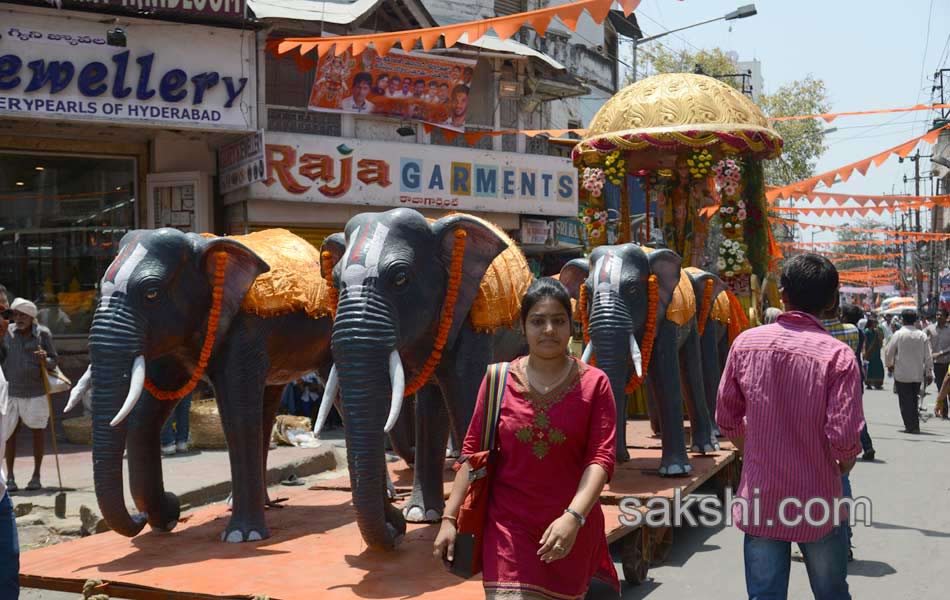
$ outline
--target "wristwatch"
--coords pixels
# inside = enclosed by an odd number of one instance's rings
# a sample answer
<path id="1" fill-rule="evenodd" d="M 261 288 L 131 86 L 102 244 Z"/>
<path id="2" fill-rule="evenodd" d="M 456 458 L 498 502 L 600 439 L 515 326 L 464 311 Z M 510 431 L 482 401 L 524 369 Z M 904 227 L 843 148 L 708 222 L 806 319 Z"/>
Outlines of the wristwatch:
<path id="1" fill-rule="evenodd" d="M 566 508 L 564 512 L 570 514 L 576 518 L 582 527 L 586 524 L 586 518 L 577 512 L 570 508 Z"/>

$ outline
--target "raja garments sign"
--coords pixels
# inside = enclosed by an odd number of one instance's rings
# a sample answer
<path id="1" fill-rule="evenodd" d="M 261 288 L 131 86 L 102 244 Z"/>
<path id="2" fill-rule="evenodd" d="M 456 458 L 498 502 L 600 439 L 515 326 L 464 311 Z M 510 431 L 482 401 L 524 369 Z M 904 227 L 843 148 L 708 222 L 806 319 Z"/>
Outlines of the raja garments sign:
<path id="1" fill-rule="evenodd" d="M 309 109 L 317 111 L 369 114 L 428 122 L 458 131 L 464 131 L 476 61 L 436 56 L 416 52 L 408 53 L 393 49 L 384 57 L 379 57 L 375 50 L 368 48 L 353 57 L 348 50 L 341 55 L 325 54 L 320 60 L 308 104 Z"/>
<path id="2" fill-rule="evenodd" d="M 0 115 L 62 120 L 105 121 L 112 123 L 151 124 L 179 128 L 255 131 L 256 92 L 254 32 L 180 24 L 171 27 L 137 20 L 124 26 L 128 47 L 108 46 L 106 36 L 108 26 L 89 19 L 88 14 L 67 19 L 44 12 L 6 12 L 0 35 Z"/>
<path id="3" fill-rule="evenodd" d="M 577 212 L 577 173 L 568 158 L 497 152 L 441 146 L 381 142 L 342 138 L 268 132 L 265 147 L 266 180 L 251 185 L 251 197 L 322 203 L 336 203 L 390 207 L 431 208 L 465 211 L 477 211 L 560 216 L 575 216 Z"/>

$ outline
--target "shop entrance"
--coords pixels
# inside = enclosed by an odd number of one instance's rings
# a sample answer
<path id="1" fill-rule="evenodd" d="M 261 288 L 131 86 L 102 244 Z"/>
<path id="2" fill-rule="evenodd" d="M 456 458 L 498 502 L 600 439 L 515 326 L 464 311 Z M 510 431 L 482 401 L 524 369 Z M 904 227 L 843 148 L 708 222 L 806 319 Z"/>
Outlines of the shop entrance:
<path id="1" fill-rule="evenodd" d="M 55 335 L 87 335 L 96 305 L 99 278 L 114 258 L 121 237 L 136 226 L 135 214 L 137 165 L 135 158 L 88 156 L 0 151 L 0 281 L 12 295 L 35 301 L 40 311 L 37 319 Z"/>

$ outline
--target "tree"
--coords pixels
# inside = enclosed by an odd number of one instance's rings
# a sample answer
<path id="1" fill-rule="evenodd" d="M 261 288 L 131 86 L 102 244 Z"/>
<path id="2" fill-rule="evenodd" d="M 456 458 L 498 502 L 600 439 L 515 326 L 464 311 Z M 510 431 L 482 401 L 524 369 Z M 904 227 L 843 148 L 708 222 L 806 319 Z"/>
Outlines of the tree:
<path id="1" fill-rule="evenodd" d="M 881 221 L 870 218 L 860 218 L 853 225 L 849 225 L 852 229 L 839 229 L 836 233 L 839 242 L 869 242 L 873 240 L 879 240 L 878 234 L 862 231 L 856 231 L 853 229 L 867 230 L 876 230 L 889 229 L 890 225 Z M 865 269 L 872 270 L 898 266 L 895 260 L 871 259 L 835 260 L 836 267 L 840 270 L 848 270 Z M 870 243 L 865 244 L 857 244 L 838 247 L 840 252 L 849 254 L 871 256 L 895 252 L 891 247 Z"/>
<path id="2" fill-rule="evenodd" d="M 827 148 L 824 142 L 824 123 L 819 118 L 795 121 L 773 122 L 773 127 L 784 139 L 782 157 L 765 163 L 765 182 L 767 186 L 780 186 L 789 184 L 812 176 L 818 160 Z M 696 72 L 697 68 L 707 75 L 718 78 L 735 88 L 740 89 L 741 79 L 722 76 L 736 73 L 737 67 L 721 48 L 695 51 L 683 50 L 669 50 L 660 45 L 641 52 L 656 73 Z M 775 117 L 825 113 L 831 110 L 824 81 L 809 77 L 785 83 L 772 94 L 760 94 L 759 106 L 767 117 Z"/>

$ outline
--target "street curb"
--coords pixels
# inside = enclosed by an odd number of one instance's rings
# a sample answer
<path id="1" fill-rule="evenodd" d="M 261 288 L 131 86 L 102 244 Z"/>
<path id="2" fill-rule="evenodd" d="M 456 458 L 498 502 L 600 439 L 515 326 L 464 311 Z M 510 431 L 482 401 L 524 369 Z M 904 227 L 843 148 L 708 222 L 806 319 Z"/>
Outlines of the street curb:
<path id="1" fill-rule="evenodd" d="M 314 475 L 337 468 L 337 459 L 332 446 L 325 443 L 318 451 L 303 458 L 291 462 L 268 468 L 266 482 L 268 486 L 273 486 L 288 478 L 292 473 L 300 478 Z M 182 512 L 216 501 L 225 500 L 231 492 L 231 480 L 227 480 L 186 492 L 178 496 Z"/>

